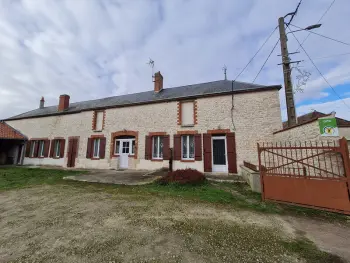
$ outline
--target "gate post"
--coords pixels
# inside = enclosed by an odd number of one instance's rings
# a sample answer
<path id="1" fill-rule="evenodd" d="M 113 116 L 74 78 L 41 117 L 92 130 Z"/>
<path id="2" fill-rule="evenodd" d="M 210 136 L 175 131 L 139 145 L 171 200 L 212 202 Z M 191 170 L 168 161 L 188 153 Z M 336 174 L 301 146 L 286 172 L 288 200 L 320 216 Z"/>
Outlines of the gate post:
<path id="1" fill-rule="evenodd" d="M 264 181 L 263 171 L 261 163 L 261 150 L 258 142 L 257 145 L 258 155 L 259 167 L 260 181 L 261 187 L 261 191 L 262 201 L 266 200 L 265 199 L 264 184 L 263 179 Z"/>
<path id="2" fill-rule="evenodd" d="M 347 179 L 347 183 L 349 194 L 350 197 L 350 168 L 349 151 L 347 143 L 347 141 L 344 136 L 343 138 L 339 140 L 340 150 L 342 156 L 344 168 L 345 175 Z"/>

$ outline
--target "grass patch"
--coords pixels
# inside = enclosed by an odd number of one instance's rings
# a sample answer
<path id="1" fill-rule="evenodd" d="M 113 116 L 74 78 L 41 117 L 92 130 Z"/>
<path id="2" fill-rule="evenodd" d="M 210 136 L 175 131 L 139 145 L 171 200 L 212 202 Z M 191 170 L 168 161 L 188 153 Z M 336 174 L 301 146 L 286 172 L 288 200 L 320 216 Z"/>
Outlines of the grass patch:
<path id="1" fill-rule="evenodd" d="M 54 184 L 62 181 L 64 176 L 81 174 L 83 171 L 62 170 L 54 169 L 27 168 L 13 168 L 7 167 L 5 168 L 0 168 L 0 190 L 7 190 L 11 189 L 22 188 L 35 185 L 46 184 Z"/>
<path id="2" fill-rule="evenodd" d="M 297 254 L 300 257 L 306 260 L 306 262 L 315 263 L 330 263 L 328 262 L 337 263 L 346 263 L 343 259 L 338 256 L 319 250 L 315 244 L 309 240 L 305 238 L 300 238 L 295 240 L 287 242 L 288 241 L 282 241 L 281 243 L 285 249 L 291 253 Z"/>
<path id="3" fill-rule="evenodd" d="M 134 186 L 111 185 L 105 184 L 68 181 L 62 179 L 64 176 L 80 174 L 87 171 L 66 170 L 17 167 L 12 168 L 7 167 L 5 168 L 0 168 L 0 190 L 6 190 L 44 184 L 62 184 L 85 188 L 90 191 L 99 191 L 108 192 L 112 194 L 117 194 L 121 193 L 126 194 L 143 196 L 148 194 L 152 195 L 173 197 L 219 204 L 231 205 L 236 209 L 244 209 L 266 213 L 292 215 L 311 217 L 328 221 L 349 222 L 349 217 L 344 215 L 318 210 L 296 206 L 261 201 L 261 195 L 251 191 L 248 185 L 240 183 L 233 184 L 231 183 L 214 183 L 206 181 L 199 185 L 186 185 L 172 184 L 162 185 L 154 183 L 148 185 Z"/>

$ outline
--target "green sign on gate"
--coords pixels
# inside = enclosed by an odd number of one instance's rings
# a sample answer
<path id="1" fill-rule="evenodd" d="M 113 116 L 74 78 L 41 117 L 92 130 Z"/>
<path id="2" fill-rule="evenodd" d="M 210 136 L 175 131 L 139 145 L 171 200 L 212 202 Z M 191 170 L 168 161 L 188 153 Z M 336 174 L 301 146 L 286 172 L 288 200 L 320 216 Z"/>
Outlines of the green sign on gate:
<path id="1" fill-rule="evenodd" d="M 319 121 L 319 125 L 320 131 L 321 136 L 339 136 L 339 133 L 337 125 L 336 118 L 323 118 L 318 120 Z"/>

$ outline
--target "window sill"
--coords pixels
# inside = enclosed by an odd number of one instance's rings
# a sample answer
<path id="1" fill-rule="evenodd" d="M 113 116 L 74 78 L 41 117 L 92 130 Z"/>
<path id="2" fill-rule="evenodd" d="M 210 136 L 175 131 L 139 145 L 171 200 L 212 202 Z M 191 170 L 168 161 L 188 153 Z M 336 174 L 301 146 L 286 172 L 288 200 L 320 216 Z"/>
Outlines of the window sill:
<path id="1" fill-rule="evenodd" d="M 186 128 L 189 127 L 194 127 L 196 125 L 192 124 L 187 124 L 189 125 L 182 125 L 180 126 Z"/>
<path id="2" fill-rule="evenodd" d="M 62 157 L 50 157 L 53 159 L 60 159 Z"/>
<path id="3" fill-rule="evenodd" d="M 195 162 L 195 159 L 182 159 L 179 161 L 184 162 Z"/>
<path id="4" fill-rule="evenodd" d="M 100 160 L 100 157 L 92 157 L 89 159 L 94 160 Z"/>
<path id="5" fill-rule="evenodd" d="M 100 130 L 93 130 L 93 132 L 102 132 L 103 130 L 104 129 Z"/>

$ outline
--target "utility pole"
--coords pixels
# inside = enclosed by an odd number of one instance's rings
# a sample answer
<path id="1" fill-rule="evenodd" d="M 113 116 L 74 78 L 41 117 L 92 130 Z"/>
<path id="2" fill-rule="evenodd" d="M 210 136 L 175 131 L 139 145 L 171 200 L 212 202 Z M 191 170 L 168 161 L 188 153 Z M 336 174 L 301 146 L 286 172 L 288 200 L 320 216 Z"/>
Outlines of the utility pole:
<path id="1" fill-rule="evenodd" d="M 291 77 L 290 59 L 289 56 L 287 44 L 287 35 L 286 37 L 284 18 L 280 17 L 278 21 L 279 25 L 280 38 L 281 48 L 282 63 L 283 69 L 284 81 L 285 89 L 286 103 L 288 119 L 288 127 L 289 127 L 296 124 L 297 123 L 295 106 L 293 89 Z"/>

